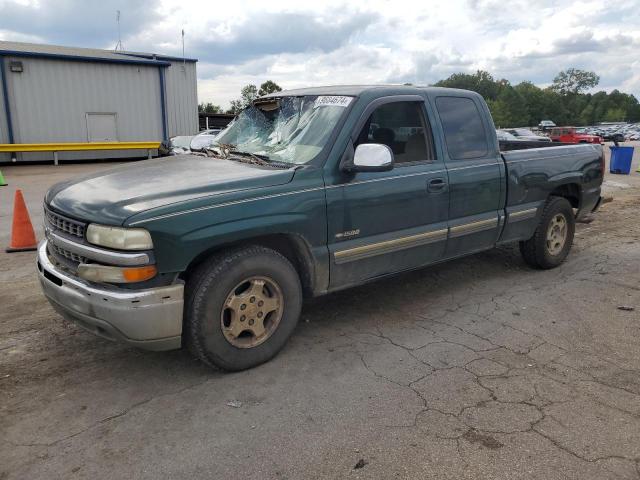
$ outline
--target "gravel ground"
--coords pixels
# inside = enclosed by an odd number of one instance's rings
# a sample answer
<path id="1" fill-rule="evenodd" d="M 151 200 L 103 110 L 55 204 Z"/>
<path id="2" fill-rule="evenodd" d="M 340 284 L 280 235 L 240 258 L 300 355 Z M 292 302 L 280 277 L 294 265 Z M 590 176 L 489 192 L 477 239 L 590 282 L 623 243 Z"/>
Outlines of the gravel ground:
<path id="1" fill-rule="evenodd" d="M 565 265 L 550 271 L 531 271 L 513 247 L 502 248 L 310 301 L 303 310 L 302 321 L 285 350 L 274 361 L 249 371 L 228 375 L 208 370 L 184 352 L 154 353 L 140 351 L 91 336 L 57 316 L 39 291 L 32 252 L 0 255 L 0 479 L 204 478 L 281 479 L 335 478 L 534 479 L 640 479 L 640 173 L 629 176 L 607 175 L 605 191 L 615 197 L 589 225 L 578 225 L 574 247 Z M 8 243 L 13 189 L 22 187 L 39 237 L 42 197 L 49 184 L 87 172 L 110 167 L 106 164 L 59 166 L 15 166 L 1 168 L 11 186 L 0 188 L 0 243 Z"/>

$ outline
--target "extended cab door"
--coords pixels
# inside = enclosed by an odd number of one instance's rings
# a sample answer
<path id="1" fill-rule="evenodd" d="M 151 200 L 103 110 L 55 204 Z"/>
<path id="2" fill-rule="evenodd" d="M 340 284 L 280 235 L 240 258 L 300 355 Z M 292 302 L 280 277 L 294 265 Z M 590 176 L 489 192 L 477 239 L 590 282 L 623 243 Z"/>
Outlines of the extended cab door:
<path id="1" fill-rule="evenodd" d="M 423 97 L 413 95 L 385 97 L 372 102 L 365 110 L 352 135 L 352 144 L 347 147 L 355 149 L 361 143 L 381 143 L 389 146 L 394 155 L 395 165 L 391 171 L 347 173 L 339 171 L 338 166 L 326 175 L 328 215 L 328 238 L 331 261 L 330 288 L 334 289 L 362 282 L 381 275 L 413 268 L 439 260 L 443 255 L 446 243 L 448 200 L 448 181 L 442 158 L 437 158 L 429 119 Z"/>
<path id="2" fill-rule="evenodd" d="M 504 165 L 492 129 L 494 129 L 488 109 L 479 95 L 461 92 L 458 96 L 449 90 L 446 94 L 436 94 L 433 98 L 438 116 L 446 153 L 444 157 L 449 179 L 449 237 L 444 257 L 452 257 L 490 248 L 496 243 L 504 218 L 501 208 L 504 204 Z"/>

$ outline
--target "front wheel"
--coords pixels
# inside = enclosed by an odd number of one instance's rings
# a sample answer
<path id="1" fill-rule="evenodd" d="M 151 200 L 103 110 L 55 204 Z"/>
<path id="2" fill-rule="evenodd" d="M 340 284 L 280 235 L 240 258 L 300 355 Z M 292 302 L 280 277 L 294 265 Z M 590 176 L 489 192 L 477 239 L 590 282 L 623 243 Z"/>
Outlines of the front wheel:
<path id="1" fill-rule="evenodd" d="M 557 267 L 565 260 L 572 246 L 575 230 L 575 220 L 571 204 L 563 197 L 551 197 L 545 206 L 538 226 L 532 238 L 526 241 L 520 242 L 520 250 L 525 262 L 536 268 L 547 269 Z"/>
<path id="2" fill-rule="evenodd" d="M 185 306 L 185 342 L 193 354 L 206 364 L 230 371 L 247 369 L 267 361 L 277 354 L 283 347 L 297 324 L 302 304 L 302 292 L 299 277 L 294 267 L 284 256 L 273 250 L 258 245 L 225 252 L 212 258 L 198 267 L 190 277 L 186 285 L 187 299 Z"/>

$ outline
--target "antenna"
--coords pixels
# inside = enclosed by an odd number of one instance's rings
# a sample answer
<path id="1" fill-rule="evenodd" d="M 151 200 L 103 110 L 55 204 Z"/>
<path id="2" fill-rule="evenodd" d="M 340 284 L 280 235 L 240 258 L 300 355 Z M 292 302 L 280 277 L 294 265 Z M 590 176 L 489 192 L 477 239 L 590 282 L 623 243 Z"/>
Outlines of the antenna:
<path id="1" fill-rule="evenodd" d="M 183 70 L 185 67 L 185 62 L 186 64 L 185 55 L 185 34 L 184 27 L 181 32 L 182 38 L 182 45 L 183 63 Z"/>
<path id="2" fill-rule="evenodd" d="M 114 50 L 117 51 L 124 51 L 124 49 L 121 41 L 121 37 L 120 18 L 121 14 L 120 10 L 116 10 L 116 18 L 118 34 L 118 41 L 116 45 Z"/>

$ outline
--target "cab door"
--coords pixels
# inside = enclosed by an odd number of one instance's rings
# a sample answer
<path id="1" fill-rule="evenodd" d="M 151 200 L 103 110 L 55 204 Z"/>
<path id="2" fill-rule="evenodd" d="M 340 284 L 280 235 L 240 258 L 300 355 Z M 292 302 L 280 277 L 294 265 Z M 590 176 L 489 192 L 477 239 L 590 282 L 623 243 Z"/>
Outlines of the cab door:
<path id="1" fill-rule="evenodd" d="M 366 109 L 352 136 L 352 143 L 348 148 L 355 149 L 361 143 L 383 143 L 393 151 L 395 165 L 391 171 L 347 173 L 332 171 L 326 176 L 328 215 L 328 238 L 331 261 L 330 272 L 330 289 L 336 289 L 388 274 L 420 266 L 440 260 L 446 247 L 448 200 L 449 191 L 447 174 L 443 161 L 436 155 L 430 123 L 423 98 L 419 96 L 395 96 L 377 100 Z"/>
<path id="2" fill-rule="evenodd" d="M 497 241 L 504 219 L 502 211 L 505 196 L 504 185 L 504 164 L 494 138 L 489 132 L 493 127 L 488 109 L 479 95 L 447 93 L 448 94 L 435 96 L 435 106 L 438 116 L 446 151 L 444 158 L 449 178 L 449 236 L 444 257 L 454 257 L 493 247 Z"/>

